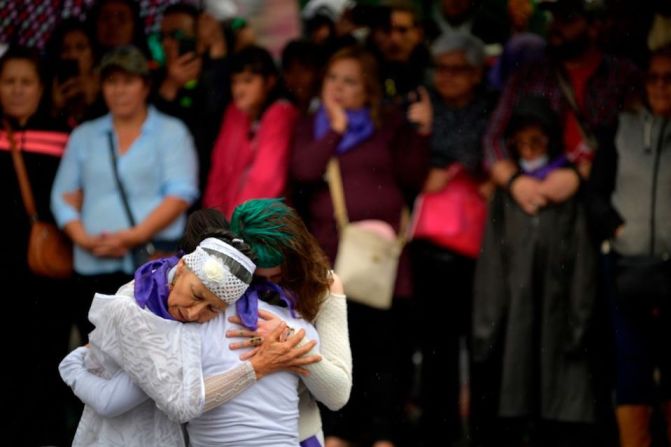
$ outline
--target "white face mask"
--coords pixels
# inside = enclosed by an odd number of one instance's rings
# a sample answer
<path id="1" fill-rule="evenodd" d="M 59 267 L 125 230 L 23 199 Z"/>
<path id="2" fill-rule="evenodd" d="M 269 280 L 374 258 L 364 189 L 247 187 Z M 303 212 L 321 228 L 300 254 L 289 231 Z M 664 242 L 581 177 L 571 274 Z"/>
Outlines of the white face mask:
<path id="1" fill-rule="evenodd" d="M 548 155 L 545 154 L 531 160 L 520 159 L 519 162 L 521 169 L 525 172 L 531 172 L 543 167 L 548 163 L 549 159 Z"/>

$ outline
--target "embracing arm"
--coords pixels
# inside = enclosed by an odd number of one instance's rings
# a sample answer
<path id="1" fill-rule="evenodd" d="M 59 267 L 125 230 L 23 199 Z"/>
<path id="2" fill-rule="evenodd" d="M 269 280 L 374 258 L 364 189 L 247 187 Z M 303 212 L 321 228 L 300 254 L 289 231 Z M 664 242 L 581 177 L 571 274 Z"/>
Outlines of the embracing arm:
<path id="1" fill-rule="evenodd" d="M 204 412 L 208 411 L 227 402 L 252 385 L 264 376 L 280 370 L 287 369 L 297 372 L 301 371 L 301 367 L 319 360 L 319 355 L 307 355 L 317 342 L 313 341 L 302 343 L 305 332 L 302 330 L 285 340 L 281 341 L 283 335 L 286 331 L 286 324 L 279 324 L 264 340 L 262 344 L 255 349 L 255 355 L 250 359 L 222 374 L 205 378 L 205 397 Z"/>
<path id="2" fill-rule="evenodd" d="M 62 379 L 71 388 L 73 392 L 82 402 L 90 407 L 99 415 L 105 417 L 116 417 L 132 409 L 146 401 L 149 397 L 131 379 L 123 370 L 118 370 L 111 378 L 107 379 L 98 376 L 86 369 L 85 360 L 88 351 L 87 347 L 79 347 L 66 356 L 59 365 L 59 371 Z"/>
<path id="3" fill-rule="evenodd" d="M 301 378 L 315 399 L 334 411 L 343 407 L 349 399 L 352 383 L 352 359 L 349 341 L 346 300 L 345 295 L 341 293 L 336 293 L 332 286 L 332 291 L 322 304 L 314 323 L 320 338 L 320 352 L 322 360 L 306 367 L 310 374 Z M 336 283 L 340 280 L 336 278 Z"/>

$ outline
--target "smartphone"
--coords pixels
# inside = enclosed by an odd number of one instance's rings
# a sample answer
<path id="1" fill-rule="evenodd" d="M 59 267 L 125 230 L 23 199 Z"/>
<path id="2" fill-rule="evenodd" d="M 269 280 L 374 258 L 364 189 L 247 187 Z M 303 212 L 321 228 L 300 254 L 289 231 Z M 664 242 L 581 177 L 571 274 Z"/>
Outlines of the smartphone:
<path id="1" fill-rule="evenodd" d="M 178 40 L 179 46 L 179 55 L 181 56 L 190 52 L 195 53 L 196 51 L 196 40 L 192 38 L 187 37 L 183 37 Z"/>
<path id="2" fill-rule="evenodd" d="M 59 83 L 63 83 L 69 79 L 79 76 L 79 64 L 78 60 L 72 59 L 61 59 L 57 65 L 56 76 Z"/>

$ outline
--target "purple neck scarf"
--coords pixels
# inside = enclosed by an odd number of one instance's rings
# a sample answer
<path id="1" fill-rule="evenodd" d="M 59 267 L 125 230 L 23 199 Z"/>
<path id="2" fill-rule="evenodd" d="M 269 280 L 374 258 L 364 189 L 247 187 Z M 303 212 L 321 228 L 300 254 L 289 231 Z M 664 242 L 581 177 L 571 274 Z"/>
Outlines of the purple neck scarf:
<path id="1" fill-rule="evenodd" d="M 337 147 L 336 152 L 340 156 L 373 134 L 375 127 L 369 109 L 364 108 L 353 110 L 346 110 L 347 120 L 347 127 L 340 142 Z M 314 138 L 319 139 L 328 133 L 331 127 L 326 110 L 322 104 L 316 112 L 314 124 Z"/>
<path id="2" fill-rule="evenodd" d="M 560 155 L 560 156 L 551 161 L 547 164 L 538 168 L 534 169 L 530 171 L 524 171 L 524 174 L 535 178 L 539 180 L 544 180 L 550 172 L 558 168 L 562 167 L 568 163 L 568 161 L 565 155 Z"/>
<path id="3" fill-rule="evenodd" d="M 280 286 L 270 281 L 262 281 L 264 282 L 253 283 L 236 303 L 236 308 L 237 314 L 241 321 L 243 326 L 251 330 L 257 330 L 258 314 L 258 302 L 261 298 L 260 295 L 268 292 L 273 292 L 278 294 L 279 298 L 289 309 L 292 316 L 296 319 L 295 308 L 295 302 L 293 297 L 285 292 Z"/>
<path id="4" fill-rule="evenodd" d="M 168 274 L 173 267 L 180 261 L 178 256 L 168 257 L 151 261 L 143 265 L 137 269 L 134 275 L 134 293 L 137 304 L 142 308 L 147 308 L 153 313 L 165 319 L 174 320 L 168 311 L 168 298 L 170 290 L 168 280 Z"/>
<path id="5" fill-rule="evenodd" d="M 311 436 L 311 437 L 305 440 L 300 442 L 300 447 L 322 447 L 320 442 L 319 441 L 316 436 Z"/>

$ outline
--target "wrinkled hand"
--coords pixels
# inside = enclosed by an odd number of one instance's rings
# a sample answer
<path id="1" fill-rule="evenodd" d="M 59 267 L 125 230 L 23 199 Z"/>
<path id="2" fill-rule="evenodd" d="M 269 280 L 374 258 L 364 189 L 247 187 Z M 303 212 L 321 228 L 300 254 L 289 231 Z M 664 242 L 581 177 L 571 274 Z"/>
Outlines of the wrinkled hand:
<path id="1" fill-rule="evenodd" d="M 282 336 L 288 329 L 287 324 L 282 321 L 269 336 L 264 339 L 261 345 L 246 353 L 242 354 L 240 358 L 243 360 L 249 359 L 256 373 L 257 379 L 276 371 L 285 370 L 291 371 L 300 375 L 306 376 L 310 373 L 303 366 L 315 363 L 321 360 L 321 356 L 308 354 L 317 342 L 314 340 L 309 341 L 299 347 L 297 346 L 305 336 L 305 331 L 301 329 L 285 341 L 281 341 Z"/>
<path id="2" fill-rule="evenodd" d="M 580 179 L 578 175 L 573 169 L 567 168 L 553 170 L 542 182 L 540 188 L 540 192 L 548 201 L 556 203 L 561 203 L 571 198 L 578 191 L 580 184 Z"/>
<path id="3" fill-rule="evenodd" d="M 260 309 L 258 313 L 259 317 L 257 324 L 257 331 L 252 331 L 244 328 L 240 319 L 237 315 L 229 317 L 228 321 L 237 325 L 240 325 L 240 329 L 226 330 L 226 338 L 252 338 L 256 337 L 267 338 L 278 326 L 284 322 L 280 317 L 270 312 Z M 257 346 L 249 340 L 244 341 L 230 344 L 229 347 L 233 350 Z M 280 338 L 280 341 L 286 341 L 289 331 Z"/>
<path id="4" fill-rule="evenodd" d="M 541 182 L 529 176 L 521 175 L 512 183 L 510 191 L 511 195 L 518 205 L 528 214 L 533 215 L 537 213 L 539 209 L 543 207 L 547 204 L 547 200 L 541 191 Z"/>
<path id="5" fill-rule="evenodd" d="M 419 100 L 413 103 L 408 107 L 407 116 L 408 121 L 409 121 L 417 126 L 417 132 L 421 135 L 428 135 L 432 132 L 433 112 L 430 97 L 425 87 L 419 87 L 418 91 L 419 93 Z"/>

